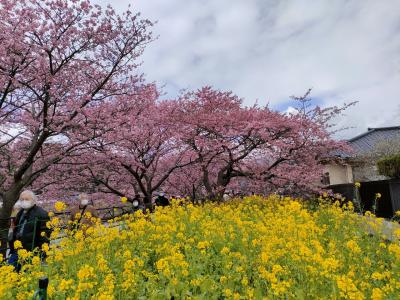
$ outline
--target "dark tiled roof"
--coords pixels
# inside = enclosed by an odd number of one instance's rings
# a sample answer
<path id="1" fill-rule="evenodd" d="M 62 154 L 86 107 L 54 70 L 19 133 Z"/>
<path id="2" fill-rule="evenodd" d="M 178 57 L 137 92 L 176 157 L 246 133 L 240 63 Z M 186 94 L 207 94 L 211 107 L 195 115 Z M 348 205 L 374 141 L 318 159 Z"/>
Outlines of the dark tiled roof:
<path id="1" fill-rule="evenodd" d="M 368 127 L 368 131 L 353 138 L 348 140 L 349 144 L 354 150 L 353 156 L 362 155 L 374 150 L 377 143 L 384 141 L 389 141 L 395 139 L 400 139 L 400 126 L 395 126 L 393 127 L 369 128 Z"/>

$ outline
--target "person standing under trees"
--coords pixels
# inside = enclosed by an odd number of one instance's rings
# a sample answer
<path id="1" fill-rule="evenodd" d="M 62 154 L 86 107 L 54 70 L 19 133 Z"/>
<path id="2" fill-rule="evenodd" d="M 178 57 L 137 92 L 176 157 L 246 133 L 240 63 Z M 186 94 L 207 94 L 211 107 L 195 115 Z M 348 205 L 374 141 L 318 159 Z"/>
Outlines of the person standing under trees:
<path id="1" fill-rule="evenodd" d="M 18 255 L 17 251 L 19 247 L 28 251 L 32 251 L 37 248 L 41 249 L 42 245 L 45 243 L 49 243 L 50 230 L 46 226 L 46 224 L 49 220 L 48 212 L 37 205 L 37 197 L 31 190 L 26 190 L 21 193 L 18 201 L 21 208 L 17 214 L 15 219 L 14 226 L 9 242 L 10 250 L 9 264 L 14 265 L 18 272 L 22 266 L 18 262 Z M 43 254 L 41 258 L 44 258 Z"/>
<path id="2" fill-rule="evenodd" d="M 166 197 L 164 192 L 160 192 L 157 198 L 156 199 L 155 204 L 158 206 L 168 206 L 170 203 L 167 197 Z"/>
<path id="3" fill-rule="evenodd" d="M 71 209 L 71 212 L 70 219 L 73 223 L 73 229 L 78 229 L 78 228 L 80 224 L 84 224 L 89 225 L 94 223 L 90 220 L 93 218 L 98 218 L 97 213 L 92 200 L 90 199 L 88 194 L 84 193 L 80 193 L 78 197 L 79 202 L 77 206 Z"/>

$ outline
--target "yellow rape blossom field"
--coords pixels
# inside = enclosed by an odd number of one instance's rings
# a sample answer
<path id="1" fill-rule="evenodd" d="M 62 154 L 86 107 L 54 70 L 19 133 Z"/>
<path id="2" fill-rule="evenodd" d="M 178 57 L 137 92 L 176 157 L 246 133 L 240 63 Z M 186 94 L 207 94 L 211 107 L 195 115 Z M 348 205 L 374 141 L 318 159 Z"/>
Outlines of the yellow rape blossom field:
<path id="1" fill-rule="evenodd" d="M 46 264 L 41 264 L 39 259 L 29 252 L 18 250 L 24 265 L 20 273 L 13 272 L 13 268 L 3 263 L 0 268 L 0 299 L 30 299 L 37 287 L 38 278 L 46 274 L 50 281 L 48 293 L 50 299 L 400 299 L 400 232 L 396 231 L 390 241 L 378 232 L 383 221 L 372 216 L 361 217 L 353 212 L 351 205 L 343 208 L 336 204 L 322 204 L 311 210 L 302 201 L 274 196 L 265 198 L 255 196 L 219 205 L 210 203 L 200 206 L 176 202 L 170 207 L 157 209 L 155 213 L 144 215 L 140 212 L 117 219 L 104 226 L 97 221 L 93 227 L 84 228 L 73 235 L 69 232 L 60 242 L 44 247 L 47 254 Z M 53 217 L 49 225 L 57 228 L 61 221 Z M 56 229 L 52 237 L 64 233 Z M 370 227 L 374 228 L 375 235 L 368 234 Z"/>

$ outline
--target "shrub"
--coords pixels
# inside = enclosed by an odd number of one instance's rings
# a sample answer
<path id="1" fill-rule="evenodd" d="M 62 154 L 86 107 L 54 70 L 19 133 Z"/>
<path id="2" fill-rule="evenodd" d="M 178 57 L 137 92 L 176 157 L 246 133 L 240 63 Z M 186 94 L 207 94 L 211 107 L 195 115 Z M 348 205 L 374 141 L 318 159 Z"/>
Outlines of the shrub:
<path id="1" fill-rule="evenodd" d="M 377 165 L 379 173 L 382 175 L 393 178 L 400 178 L 400 153 L 398 153 L 398 154 L 386 157 L 379 160 L 378 159 Z"/>

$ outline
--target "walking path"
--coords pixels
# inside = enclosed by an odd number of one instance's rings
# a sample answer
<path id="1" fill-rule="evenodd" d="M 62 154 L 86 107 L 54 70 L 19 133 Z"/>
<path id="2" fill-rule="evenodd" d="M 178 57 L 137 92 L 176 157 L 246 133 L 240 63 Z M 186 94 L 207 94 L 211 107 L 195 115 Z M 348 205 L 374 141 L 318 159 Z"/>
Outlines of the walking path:
<path id="1" fill-rule="evenodd" d="M 396 231 L 400 229 L 400 224 L 390 221 L 383 219 L 377 219 L 367 216 L 362 216 L 366 221 L 365 223 L 367 228 L 366 228 L 368 233 L 374 235 L 380 236 L 386 240 L 393 241 L 397 240 L 400 238 L 398 232 L 396 237 Z"/>

